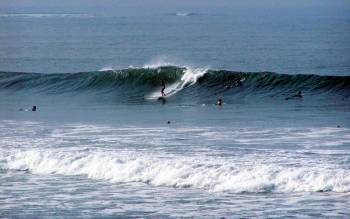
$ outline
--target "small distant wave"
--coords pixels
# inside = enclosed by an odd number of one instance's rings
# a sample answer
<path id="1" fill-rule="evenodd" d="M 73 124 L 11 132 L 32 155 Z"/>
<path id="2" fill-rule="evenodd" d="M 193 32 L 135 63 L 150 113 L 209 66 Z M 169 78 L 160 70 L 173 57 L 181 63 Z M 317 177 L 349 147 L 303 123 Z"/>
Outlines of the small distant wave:
<path id="1" fill-rule="evenodd" d="M 196 15 L 196 13 L 188 12 L 179 12 L 175 13 L 176 16 L 180 16 L 184 17 L 187 16 L 191 16 Z"/>
<path id="2" fill-rule="evenodd" d="M 11 17 L 36 18 L 87 18 L 94 17 L 93 15 L 89 14 L 50 14 L 42 13 L 44 14 L 34 13 L 13 13 L 11 14 L 0 14 L 0 17 Z"/>
<path id="3" fill-rule="evenodd" d="M 105 180 L 115 183 L 141 182 L 156 186 L 166 186 L 180 188 L 186 188 L 190 187 L 215 192 L 225 192 L 238 193 L 247 192 L 251 193 L 282 192 L 288 193 L 295 192 L 350 192 L 350 172 L 345 169 L 320 166 L 309 167 L 305 166 L 283 166 L 276 164 L 253 164 L 249 166 L 234 165 L 229 162 L 207 160 L 206 158 L 193 158 L 177 156 L 167 157 L 159 157 L 147 154 L 109 153 L 102 151 L 97 152 L 80 150 L 76 151 L 53 149 L 18 151 L 11 153 L 1 153 L 1 169 L 27 170 L 34 174 L 82 175 L 92 179 Z"/>

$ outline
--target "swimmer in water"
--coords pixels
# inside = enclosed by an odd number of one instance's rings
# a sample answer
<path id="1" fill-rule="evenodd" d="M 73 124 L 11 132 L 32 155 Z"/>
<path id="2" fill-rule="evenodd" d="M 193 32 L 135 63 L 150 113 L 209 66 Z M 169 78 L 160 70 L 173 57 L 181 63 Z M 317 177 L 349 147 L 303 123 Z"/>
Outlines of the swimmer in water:
<path id="1" fill-rule="evenodd" d="M 233 85 L 225 85 L 224 88 L 226 90 L 233 88 Z"/>
<path id="2" fill-rule="evenodd" d="M 163 87 L 161 91 L 161 96 L 164 96 L 162 97 L 166 96 L 165 92 L 164 91 L 166 87 L 165 88 L 165 83 L 163 79 L 162 81 L 162 85 Z"/>
<path id="3" fill-rule="evenodd" d="M 302 92 L 300 91 L 299 91 L 292 97 L 295 97 L 302 98 L 303 96 Z"/>
<path id="4" fill-rule="evenodd" d="M 32 111 L 36 111 L 37 107 L 34 105 L 31 110 Z"/>
<path id="5" fill-rule="evenodd" d="M 216 103 L 215 105 L 220 106 L 222 105 L 222 100 L 223 99 L 219 98 Z"/>

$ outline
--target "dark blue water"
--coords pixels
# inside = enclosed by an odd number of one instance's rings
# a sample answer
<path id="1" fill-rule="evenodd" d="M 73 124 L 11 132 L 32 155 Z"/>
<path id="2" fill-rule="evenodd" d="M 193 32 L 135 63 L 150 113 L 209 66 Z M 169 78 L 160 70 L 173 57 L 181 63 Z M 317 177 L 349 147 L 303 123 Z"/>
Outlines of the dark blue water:
<path id="1" fill-rule="evenodd" d="M 350 19 L 349 6 L 341 1 L 298 4 L 240 4 L 236 7 L 230 3 L 209 7 L 211 3 L 205 2 L 201 5 L 194 2 L 182 7 L 176 4 L 150 4 L 141 9 L 128 4 L 92 7 L 92 0 L 79 7 L 74 7 L 70 10 L 61 5 L 41 7 L 30 2 L 20 4 L 5 2 L 0 12 L 0 217 L 8 218 L 47 217 L 51 218 L 92 217 L 154 217 L 158 218 L 179 217 L 252 217 L 275 218 L 284 217 L 321 218 L 326 217 L 349 218 L 350 182 L 350 42 Z M 166 86 L 166 101 L 158 101 L 163 80 Z M 221 106 L 214 105 L 219 98 L 224 102 Z M 30 111 L 33 105 L 37 105 L 37 112 Z"/>
<path id="2" fill-rule="evenodd" d="M 262 7 L 242 7 L 214 8 L 210 10 L 201 8 L 193 11 L 174 10 L 167 8 L 162 8 L 157 11 L 141 12 L 137 10 L 132 13 L 120 13 L 121 9 L 114 12 L 89 11 L 85 13 L 73 14 L 66 10 L 58 14 L 47 14 L 36 11 L 24 12 L 17 9 L 15 13 L 5 12 L 1 14 L 0 25 L 0 65 L 2 71 L 13 71 L 50 73 L 92 71 L 107 67 L 117 69 L 133 66 L 141 66 L 154 63 L 164 63 L 240 71 L 270 71 L 282 73 L 310 73 L 326 75 L 349 75 L 350 29 L 349 10 L 350 6 L 337 6 L 331 5 L 327 7 L 274 7 L 270 9 Z"/>

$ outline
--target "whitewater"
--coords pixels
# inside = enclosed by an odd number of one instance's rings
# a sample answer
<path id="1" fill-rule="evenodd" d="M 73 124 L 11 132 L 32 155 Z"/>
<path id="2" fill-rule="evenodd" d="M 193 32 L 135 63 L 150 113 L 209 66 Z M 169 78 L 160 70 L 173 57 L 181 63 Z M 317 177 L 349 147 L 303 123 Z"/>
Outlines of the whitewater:
<path id="1" fill-rule="evenodd" d="M 109 2 L 89 1 L 85 4 L 45 2 L 1 2 L 0 21 L 0 218 L 350 218 L 350 111 L 349 8 L 344 1 L 323 0 L 322 4 L 317 1 L 254 4 L 250 2 L 220 1 L 197 4 L 193 1 L 161 2 Z M 163 81 L 165 85 L 165 99 L 159 100 Z M 215 105 L 220 98 L 222 105 Z"/>
<path id="2" fill-rule="evenodd" d="M 141 68 L 113 69 L 107 68 L 92 72 L 51 74 L 11 72 L 0 72 L 0 175 L 2 200 L 1 205 L 2 217 L 16 216 L 12 208 L 22 209 L 22 216 L 56 217 L 50 213 L 60 212 L 68 217 L 81 217 L 81 213 L 72 209 L 82 209 L 87 215 L 108 217 L 116 214 L 127 217 L 149 216 L 154 217 L 182 216 L 197 217 L 235 214 L 244 217 L 282 216 L 287 213 L 271 209 L 266 215 L 262 209 L 254 209 L 257 199 L 263 209 L 278 202 L 289 212 L 298 207 L 296 214 L 311 216 L 315 210 L 309 211 L 304 205 L 312 204 L 320 216 L 342 217 L 349 214 L 347 208 L 350 198 L 350 156 L 349 101 L 350 80 L 348 76 L 289 75 L 270 72 L 240 72 L 181 66 L 145 66 Z M 162 80 L 166 83 L 166 102 L 158 102 Z M 286 98 L 301 89 L 303 98 Z M 90 200 L 100 200 L 103 204 L 101 209 L 96 209 L 96 203 Z M 218 97 L 223 99 L 223 106 L 214 106 Z M 139 203 L 137 211 L 128 211 L 135 202 Z M 53 201 L 57 203 L 67 203 L 61 206 L 46 204 Z M 27 204 L 34 197 L 36 208 Z M 36 113 L 29 110 L 33 104 L 37 106 Z M 114 205 L 125 205 L 116 212 Z M 14 183 L 20 192 L 11 190 Z M 164 209 L 164 199 L 169 201 Z"/>
<path id="3" fill-rule="evenodd" d="M 349 159 L 350 129 L 333 127 L 293 128 L 236 127 L 208 126 L 190 126 L 179 124 L 171 126 L 164 125 L 154 126 L 145 125 L 131 126 L 98 124 L 2 120 L 0 125 L 1 133 L 0 167 L 2 184 L 1 193 L 8 200 L 1 206 L 3 216 L 11 216 L 13 207 L 25 209 L 23 215 L 53 216 L 45 213 L 49 207 L 46 202 L 58 202 L 65 201 L 66 205 L 52 205 L 56 210 L 70 216 L 77 216 L 81 214 L 66 208 L 82 208 L 87 214 L 111 216 L 117 212 L 98 209 L 90 198 L 108 201 L 103 205 L 108 208 L 121 202 L 126 206 L 133 203 L 133 196 L 137 195 L 137 200 L 154 200 L 156 195 L 162 203 L 168 199 L 196 199 L 199 204 L 191 204 L 185 216 L 194 217 L 202 215 L 212 216 L 216 214 L 229 215 L 233 212 L 242 216 L 254 216 L 248 212 L 241 212 L 240 208 L 232 209 L 232 206 L 244 201 L 244 209 L 253 209 L 257 199 L 264 208 L 277 200 L 287 209 L 313 202 L 316 198 L 319 204 L 314 204 L 320 215 L 328 215 L 325 203 L 340 213 L 329 216 L 343 217 L 347 210 L 350 188 L 350 172 Z M 157 204 L 157 213 L 152 213 L 146 205 L 139 206 L 141 212 L 130 212 L 120 209 L 118 214 L 137 216 L 144 213 L 150 216 L 171 215 L 180 216 L 179 209 L 183 209 L 185 203 L 179 202 L 178 206 L 165 209 Z M 25 200 L 34 197 L 38 198 L 35 209 L 27 205 Z M 12 182 L 21 185 L 20 193 L 11 190 Z M 224 205 L 213 213 L 210 209 L 218 205 Z M 270 209 L 269 214 L 278 215 L 282 213 Z M 58 188 L 60 192 L 53 194 L 52 187 Z M 302 210 L 299 215 L 304 215 L 307 210 Z M 203 206 L 208 208 L 196 213 Z M 327 202 L 331 197 L 333 205 Z M 86 197 L 82 201 L 79 196 Z M 40 211 L 45 206 L 45 212 Z"/>

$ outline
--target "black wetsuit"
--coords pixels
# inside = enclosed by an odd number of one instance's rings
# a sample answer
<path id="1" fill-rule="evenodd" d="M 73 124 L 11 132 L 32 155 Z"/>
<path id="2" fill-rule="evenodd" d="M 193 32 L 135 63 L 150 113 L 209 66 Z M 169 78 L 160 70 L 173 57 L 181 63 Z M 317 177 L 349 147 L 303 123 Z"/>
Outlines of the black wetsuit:
<path id="1" fill-rule="evenodd" d="M 161 91 L 161 95 L 164 96 L 165 96 L 164 89 L 165 91 L 165 83 L 163 79 L 162 81 L 162 85 L 163 87 Z"/>

